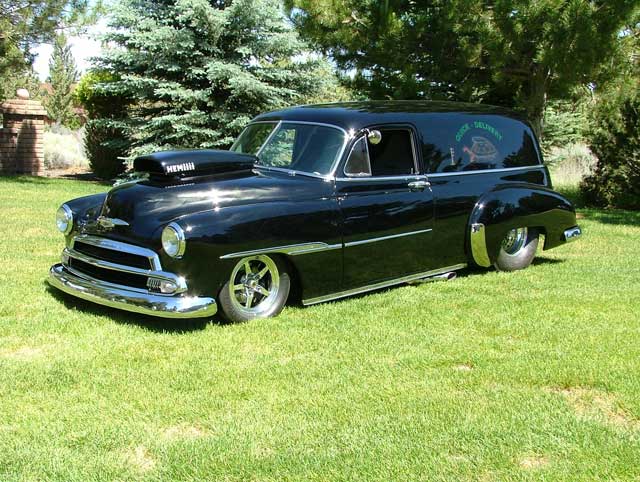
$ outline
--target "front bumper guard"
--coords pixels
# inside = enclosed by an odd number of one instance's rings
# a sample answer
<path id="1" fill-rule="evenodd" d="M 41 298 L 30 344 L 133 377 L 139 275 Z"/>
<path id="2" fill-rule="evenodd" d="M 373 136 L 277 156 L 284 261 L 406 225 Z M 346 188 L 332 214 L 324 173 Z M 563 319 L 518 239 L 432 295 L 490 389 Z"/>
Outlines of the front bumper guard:
<path id="1" fill-rule="evenodd" d="M 106 306 L 128 311 L 152 316 L 177 319 L 211 317 L 217 312 L 217 305 L 215 299 L 208 297 L 197 297 L 181 295 L 167 296 L 131 291 L 121 287 L 117 287 L 95 279 L 80 277 L 66 270 L 62 264 L 57 264 L 51 267 L 48 280 L 50 285 L 64 292 L 82 299 Z"/>

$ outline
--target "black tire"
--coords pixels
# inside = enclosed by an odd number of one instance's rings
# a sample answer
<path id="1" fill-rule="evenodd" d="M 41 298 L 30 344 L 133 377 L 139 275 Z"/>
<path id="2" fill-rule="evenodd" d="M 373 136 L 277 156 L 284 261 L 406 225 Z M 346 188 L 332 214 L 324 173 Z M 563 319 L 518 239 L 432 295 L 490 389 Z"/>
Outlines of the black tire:
<path id="1" fill-rule="evenodd" d="M 502 242 L 499 254 L 494 265 L 497 270 L 502 271 L 514 271 L 524 269 L 528 267 L 534 259 L 537 249 L 539 236 L 536 229 L 526 228 L 519 228 L 509 231 Z"/>
<path id="2" fill-rule="evenodd" d="M 272 317 L 278 315 L 285 306 L 290 291 L 291 281 L 286 262 L 277 257 L 272 257 L 265 255 L 257 255 L 243 258 L 238 262 L 230 274 L 229 279 L 222 288 L 218 297 L 224 317 L 232 322 L 244 322 L 252 319 Z M 251 272 L 247 276 L 247 269 Z"/>

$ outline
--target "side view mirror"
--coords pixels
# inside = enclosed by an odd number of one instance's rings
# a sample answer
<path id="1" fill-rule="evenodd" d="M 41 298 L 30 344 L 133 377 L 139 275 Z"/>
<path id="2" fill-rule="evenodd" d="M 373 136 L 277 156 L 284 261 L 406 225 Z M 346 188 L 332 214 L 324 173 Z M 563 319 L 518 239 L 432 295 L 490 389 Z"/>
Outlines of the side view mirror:
<path id="1" fill-rule="evenodd" d="M 382 139 L 382 135 L 380 131 L 378 130 L 370 130 L 367 135 L 368 140 L 372 145 L 376 145 L 380 143 Z"/>

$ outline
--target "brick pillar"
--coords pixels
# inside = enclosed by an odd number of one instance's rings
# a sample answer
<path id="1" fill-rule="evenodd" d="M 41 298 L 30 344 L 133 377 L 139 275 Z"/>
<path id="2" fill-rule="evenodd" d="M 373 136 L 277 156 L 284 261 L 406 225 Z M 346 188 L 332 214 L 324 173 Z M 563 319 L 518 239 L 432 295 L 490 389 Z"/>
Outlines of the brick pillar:
<path id="1" fill-rule="evenodd" d="M 0 174 L 12 174 L 16 172 L 15 156 L 17 144 L 18 131 L 15 129 L 0 128 Z"/>
<path id="2" fill-rule="evenodd" d="M 37 175 L 42 174 L 44 167 L 43 136 L 45 120 L 47 113 L 39 101 L 26 98 L 16 98 L 2 103 L 0 109 L 3 115 L 3 127 L 0 131 L 0 154 L 1 170 L 6 173 L 21 173 Z M 9 155 L 12 147 L 14 155 Z"/>

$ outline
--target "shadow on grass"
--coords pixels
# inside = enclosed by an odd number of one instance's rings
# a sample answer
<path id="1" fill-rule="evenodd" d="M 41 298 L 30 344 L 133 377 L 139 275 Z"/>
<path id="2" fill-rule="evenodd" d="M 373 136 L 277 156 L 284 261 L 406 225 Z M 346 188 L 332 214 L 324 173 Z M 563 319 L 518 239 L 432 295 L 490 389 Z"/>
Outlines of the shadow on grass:
<path id="1" fill-rule="evenodd" d="M 42 281 L 48 292 L 56 299 L 61 302 L 69 309 L 75 309 L 83 313 L 105 316 L 117 323 L 137 326 L 156 333 L 174 333 L 181 334 L 204 330 L 209 323 L 221 326 L 231 324 L 218 314 L 212 318 L 180 319 L 169 319 L 144 315 L 108 307 L 71 296 L 52 287 L 46 281 Z M 439 283 L 456 281 L 455 279 L 449 280 L 442 278 L 435 277 L 408 283 L 402 283 L 356 294 L 334 300 L 330 300 L 327 302 L 339 302 L 351 299 L 356 299 L 376 293 L 383 293 L 397 288 L 404 285 L 417 285 L 425 283 Z M 479 277 L 495 272 L 495 268 L 479 268 L 470 267 L 456 271 L 456 278 L 465 278 L 470 276 Z M 532 264 L 534 266 L 563 263 L 563 260 L 540 257 L 535 257 Z M 303 308 L 301 299 L 287 302 L 288 305 Z"/>
<path id="2" fill-rule="evenodd" d="M 0 175 L 0 183 L 6 183 L 32 185 L 50 185 L 60 180 L 77 180 L 105 186 L 112 186 L 114 182 L 99 179 L 91 174 L 72 174 L 55 177 L 34 176 L 18 175 L 4 175 Z"/>
<path id="3" fill-rule="evenodd" d="M 640 212 L 621 210 L 588 209 L 581 215 L 585 219 L 591 220 L 605 224 L 618 225 L 640 226 Z"/>
<path id="4" fill-rule="evenodd" d="M 81 299 L 60 291 L 52 287 L 45 281 L 43 282 L 47 290 L 55 299 L 59 301 L 68 309 L 74 309 L 82 313 L 90 314 L 107 317 L 117 323 L 137 326 L 146 330 L 157 333 L 167 333 L 184 334 L 204 330 L 210 323 L 222 326 L 228 324 L 225 320 L 218 316 L 211 318 L 177 319 L 171 319 L 149 316 L 108 307 Z"/>

